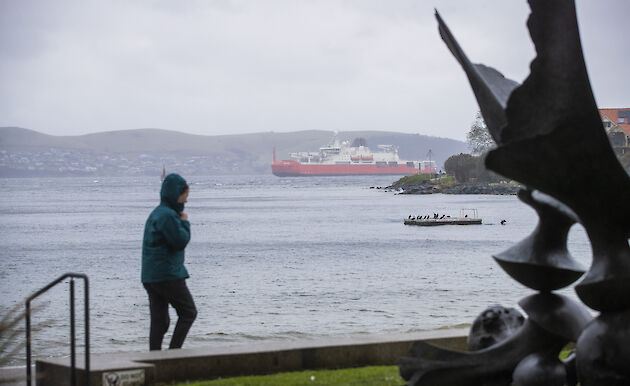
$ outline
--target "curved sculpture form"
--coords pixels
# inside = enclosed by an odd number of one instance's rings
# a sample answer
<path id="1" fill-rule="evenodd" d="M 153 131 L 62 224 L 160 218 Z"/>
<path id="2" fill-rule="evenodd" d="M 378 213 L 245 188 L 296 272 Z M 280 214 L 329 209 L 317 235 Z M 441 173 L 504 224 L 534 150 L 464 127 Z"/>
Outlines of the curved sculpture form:
<path id="1" fill-rule="evenodd" d="M 482 64 L 474 64 L 469 60 L 448 28 L 436 10 L 435 15 L 438 21 L 440 35 L 454 56 L 458 61 L 466 73 L 480 107 L 485 122 L 494 141 L 499 145 L 503 143 L 501 134 L 503 129 L 507 124 L 507 119 L 505 111 L 508 99 L 512 92 L 519 84 L 511 79 L 506 78 L 498 71 Z"/>
<path id="2" fill-rule="evenodd" d="M 488 168 L 547 194 L 567 205 L 576 213 L 587 232 L 593 248 L 593 264 L 585 278 L 576 288 L 578 295 L 590 307 L 599 310 L 622 310 L 630 307 L 630 296 L 613 296 L 616 290 L 630 294 L 630 248 L 626 239 L 630 236 L 630 192 L 630 178 L 616 159 L 602 125 L 590 86 L 582 53 L 574 4 L 572 0 L 529 0 L 532 11 L 528 21 L 528 26 L 538 57 L 531 63 L 531 75 L 519 87 L 495 70 L 480 64 L 471 64 L 438 14 L 437 16 L 442 37 L 467 74 L 490 132 L 499 146 L 485 157 Z M 615 181 L 615 189 L 605 189 L 611 181 Z M 580 165 L 579 172 L 575 165 Z"/>
<path id="3" fill-rule="evenodd" d="M 407 381 L 409 386 L 442 386 L 485 385 L 495 381 L 497 385 L 509 385 L 513 370 L 524 357 L 536 352 L 550 350 L 558 352 L 567 343 L 564 339 L 549 333 L 531 321 L 527 320 L 521 329 L 516 333 L 498 344 L 473 353 L 453 351 L 437 347 L 421 341 L 414 343 L 411 350 L 413 358 L 405 357 L 398 359 L 398 364 L 401 377 Z"/>
<path id="4" fill-rule="evenodd" d="M 592 93 L 582 53 L 574 3 L 569 0 L 530 0 L 532 12 L 528 24 L 538 57 L 531 63 L 531 75 L 510 96 L 506 110 L 508 125 L 502 129 L 501 138 L 503 145 L 489 154 L 486 160 L 488 168 L 549 194 L 569 206 L 579 217 L 589 236 L 593 249 L 593 264 L 585 279 L 576 288 L 578 295 L 589 306 L 598 310 L 620 310 L 630 307 L 630 296 L 615 296 L 615 292 L 630 293 L 630 250 L 627 239 L 630 234 L 630 178 L 616 159 L 604 130 Z M 604 189 L 611 181 L 615 181 L 615 189 Z M 581 165 L 579 172 L 574 166 Z M 582 183 L 586 179 L 590 184 Z"/>
<path id="5" fill-rule="evenodd" d="M 550 291 L 562 288 L 569 285 L 581 277 L 585 271 L 584 267 L 574 259 L 567 250 L 567 237 L 570 228 L 576 221 L 548 203 L 537 201 L 529 190 L 519 190 L 518 195 L 519 199 L 536 210 L 540 221 L 532 234 L 522 241 L 502 253 L 493 256 L 503 269 L 513 278 L 528 287 L 542 291 Z"/>
<path id="6" fill-rule="evenodd" d="M 544 353 L 533 353 L 524 358 L 517 366 L 513 374 L 512 386 L 565 386 L 566 383 L 567 373 L 565 366 L 558 358 L 558 354 L 552 351 Z"/>
<path id="7" fill-rule="evenodd" d="M 527 314 L 530 320 L 531 320 L 546 330 L 565 339 L 569 342 L 575 342 L 578 338 L 585 327 L 594 319 L 586 307 L 563 295 L 548 293 L 538 293 L 526 297 L 520 300 L 519 304 Z"/>
<path id="8" fill-rule="evenodd" d="M 603 313 L 586 327 L 580 336 L 576 346 L 577 370 L 581 386 L 609 385 L 618 386 L 630 384 L 630 367 L 629 363 L 630 357 L 630 311 Z"/>
<path id="9" fill-rule="evenodd" d="M 519 311 L 513 308 L 508 308 L 497 305 L 489 307 L 477 316 L 472 325 L 467 340 L 469 351 L 477 351 L 491 346 L 506 339 L 520 329 L 526 320 Z"/>
<path id="10" fill-rule="evenodd" d="M 520 86 L 489 66 L 471 63 L 437 12 L 440 35 L 467 75 L 489 130 L 498 147 L 487 155 L 485 161 L 488 168 L 525 185 L 526 189 L 518 197 L 537 211 L 540 221 L 533 233 L 515 246 L 495 256 L 496 261 L 517 281 L 540 292 L 519 301 L 529 318 L 517 332 L 499 343 L 472 353 L 453 352 L 418 342 L 412 348 L 413 358 L 399 359 L 400 374 L 412 385 L 479 385 L 498 384 L 533 385 L 574 384 L 579 381 L 580 385 L 630 385 L 630 244 L 630 177 L 623 169 L 612 151 L 593 97 L 582 53 L 574 0 L 528 0 L 532 11 L 527 24 L 538 55 L 531 64 L 531 74 Z M 592 245 L 593 261 L 585 277 L 575 288 L 581 302 L 602 313 L 594 320 L 585 306 L 550 291 L 569 285 L 583 273 L 583 269 L 571 257 L 566 248 L 567 233 L 574 222 L 581 222 Z M 577 342 L 576 351 L 564 364 L 557 359 L 558 352 L 566 342 Z"/>
<path id="11" fill-rule="evenodd" d="M 585 307 L 562 295 L 543 293 L 524 298 L 520 304 L 527 313 L 529 317 L 518 331 L 503 341 L 484 349 L 474 352 L 458 352 L 437 347 L 424 342 L 416 342 L 412 347 L 413 358 L 400 358 L 398 362 L 401 376 L 413 386 L 431 385 L 435 386 L 452 385 L 485 385 L 492 381 L 505 385 L 509 384 L 514 370 L 524 358 L 531 354 L 540 353 L 555 353 L 556 357 L 567 343 L 576 339 L 582 328 L 588 324 L 592 318 Z"/>

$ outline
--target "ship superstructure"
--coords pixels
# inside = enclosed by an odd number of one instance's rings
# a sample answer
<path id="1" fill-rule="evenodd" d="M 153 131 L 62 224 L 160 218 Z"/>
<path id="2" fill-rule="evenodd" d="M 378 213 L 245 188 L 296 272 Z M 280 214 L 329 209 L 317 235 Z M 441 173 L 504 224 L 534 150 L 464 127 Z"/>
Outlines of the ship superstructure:
<path id="1" fill-rule="evenodd" d="M 393 145 L 378 145 L 376 151 L 372 151 L 367 145 L 364 139 L 356 138 L 351 145 L 348 141 L 341 142 L 335 139 L 328 145 L 320 148 L 318 152 L 296 152 L 290 154 L 290 160 L 275 161 L 275 151 L 272 166 L 272 174 L 280 176 L 367 175 L 371 174 L 400 175 L 406 175 L 420 173 L 437 173 L 438 169 L 434 160 L 416 161 L 401 160 L 398 155 L 398 148 Z"/>

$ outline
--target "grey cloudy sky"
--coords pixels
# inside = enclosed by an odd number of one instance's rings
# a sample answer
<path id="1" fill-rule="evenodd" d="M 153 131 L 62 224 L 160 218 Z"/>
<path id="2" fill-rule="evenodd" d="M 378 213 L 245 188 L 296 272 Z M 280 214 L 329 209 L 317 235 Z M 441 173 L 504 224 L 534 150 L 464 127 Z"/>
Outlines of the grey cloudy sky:
<path id="1" fill-rule="evenodd" d="M 478 109 L 463 72 L 438 35 L 433 8 L 437 8 L 473 62 L 489 64 L 520 83 L 527 76 L 534 51 L 525 24 L 530 10 L 525 0 L 167 0 L 0 0 L 0 126 L 19 126 L 54 135 L 68 135 L 151 127 L 208 135 L 313 129 L 334 130 L 387 130 L 463 139 Z M 578 17 L 586 60 L 595 96 L 600 107 L 630 107 L 630 95 L 627 91 L 630 25 L 630 0 L 577 0 Z"/>

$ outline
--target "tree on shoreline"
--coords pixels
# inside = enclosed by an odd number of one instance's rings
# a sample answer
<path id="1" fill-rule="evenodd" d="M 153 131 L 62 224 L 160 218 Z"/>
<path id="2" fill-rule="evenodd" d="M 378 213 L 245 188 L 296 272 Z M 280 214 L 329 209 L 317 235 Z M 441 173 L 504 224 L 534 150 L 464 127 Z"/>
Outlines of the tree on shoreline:
<path id="1" fill-rule="evenodd" d="M 480 113 L 478 111 L 467 135 L 467 141 L 472 154 L 461 153 L 450 157 L 446 160 L 444 165 L 447 173 L 455 176 L 456 180 L 461 183 L 464 182 L 475 181 L 488 183 L 501 181 L 506 179 L 501 176 L 489 170 L 485 166 L 485 155 L 490 151 L 496 147 L 496 143 L 491 136 Z"/>
<path id="2" fill-rule="evenodd" d="M 447 174 L 454 175 L 456 180 L 459 182 L 468 182 L 472 178 L 477 178 L 478 158 L 469 154 L 461 153 L 458 155 L 453 155 L 446 160 L 444 166 Z"/>
<path id="3" fill-rule="evenodd" d="M 477 112 L 474 120 L 467 134 L 467 139 L 468 145 L 473 155 L 481 155 L 496 147 L 496 143 L 491 136 L 480 112 Z"/>

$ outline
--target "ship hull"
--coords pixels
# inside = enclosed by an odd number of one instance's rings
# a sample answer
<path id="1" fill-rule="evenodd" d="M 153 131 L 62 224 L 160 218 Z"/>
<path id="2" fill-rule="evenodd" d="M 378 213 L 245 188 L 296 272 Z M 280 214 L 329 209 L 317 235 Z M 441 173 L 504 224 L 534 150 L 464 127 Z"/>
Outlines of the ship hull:
<path id="1" fill-rule="evenodd" d="M 414 167 L 410 167 L 405 164 L 389 165 L 383 167 L 372 164 L 362 164 L 358 163 L 354 164 L 305 164 L 295 161 L 285 161 L 273 162 L 271 166 L 272 172 L 275 176 L 284 177 L 315 176 L 337 176 L 360 175 L 409 175 L 424 172 Z M 426 173 L 435 172 L 427 169 Z"/>

